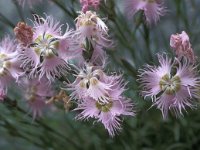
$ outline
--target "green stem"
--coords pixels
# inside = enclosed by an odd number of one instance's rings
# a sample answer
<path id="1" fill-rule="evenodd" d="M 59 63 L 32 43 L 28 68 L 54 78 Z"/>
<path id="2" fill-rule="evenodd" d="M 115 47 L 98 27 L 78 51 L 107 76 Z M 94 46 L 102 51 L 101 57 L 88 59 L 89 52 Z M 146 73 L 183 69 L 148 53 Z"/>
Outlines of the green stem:
<path id="1" fill-rule="evenodd" d="M 77 17 L 76 16 L 75 14 L 71 12 L 67 9 L 65 8 L 63 4 L 60 3 L 56 0 L 50 0 L 54 3 L 60 8 L 69 16 L 73 18 Z"/>
<path id="2" fill-rule="evenodd" d="M 134 78 L 137 78 L 137 72 L 135 68 L 127 61 L 125 59 L 121 59 L 122 63 L 123 64 L 125 68 L 127 68 L 128 71 L 132 74 Z"/>
<path id="3" fill-rule="evenodd" d="M 0 14 L 0 20 L 7 25 L 8 25 L 12 28 L 16 27 L 15 26 L 12 22 L 5 17 L 1 12 Z"/>
<path id="4" fill-rule="evenodd" d="M 149 29 L 146 24 L 143 24 L 144 34 L 143 35 L 145 42 L 147 50 L 148 55 L 151 61 L 153 59 L 150 46 L 150 33 Z"/>
<path id="5" fill-rule="evenodd" d="M 1 116 L 0 115 L 1 121 L 3 118 L 4 124 L 0 125 L 3 127 L 7 129 L 8 130 L 8 134 L 9 133 L 12 135 L 24 138 L 25 139 L 31 143 L 40 147 L 43 147 L 43 145 L 38 143 L 39 142 L 36 142 L 32 140 L 24 135 L 20 133 L 19 133 L 17 128 L 14 128 L 16 127 L 12 125 L 14 124 L 9 123 L 6 119 L 5 117 Z"/>
<path id="6" fill-rule="evenodd" d="M 18 0 L 12 0 L 16 8 L 19 15 L 21 19 L 21 21 L 25 22 L 23 21 L 25 21 L 22 10 L 18 2 L 16 1 Z"/>
<path id="7" fill-rule="evenodd" d="M 48 130 L 56 135 L 61 137 L 73 145 L 74 147 L 80 149 L 78 148 L 82 148 L 78 145 L 73 141 L 69 138 L 63 135 L 57 131 L 45 124 L 41 121 L 40 120 L 36 120 L 34 121 Z M 24 114 L 27 114 L 27 112 L 22 109 L 18 106 L 16 101 L 12 100 L 7 97 L 4 102 L 6 105 L 7 106 L 13 108 L 13 107 L 20 112 Z M 32 115 L 28 114 L 28 116 L 32 118 Z"/>

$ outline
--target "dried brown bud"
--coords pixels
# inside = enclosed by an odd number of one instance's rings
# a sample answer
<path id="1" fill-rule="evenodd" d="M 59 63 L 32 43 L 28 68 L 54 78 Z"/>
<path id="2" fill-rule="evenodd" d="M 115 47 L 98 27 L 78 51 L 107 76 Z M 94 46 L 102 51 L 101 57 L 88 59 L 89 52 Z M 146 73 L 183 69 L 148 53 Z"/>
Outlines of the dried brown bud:
<path id="1" fill-rule="evenodd" d="M 15 28 L 14 27 L 14 32 L 16 36 L 16 39 L 24 46 L 26 46 L 30 44 L 31 42 L 32 44 L 33 36 L 33 30 L 31 26 L 29 26 L 23 22 L 19 22 Z"/>
<path id="2" fill-rule="evenodd" d="M 49 104 L 54 102 L 63 101 L 63 104 L 66 112 L 68 112 L 70 108 L 72 105 L 70 99 L 66 93 L 64 92 L 66 91 L 61 90 L 58 94 L 53 97 L 51 97 L 47 102 L 46 100 L 46 104 Z"/>

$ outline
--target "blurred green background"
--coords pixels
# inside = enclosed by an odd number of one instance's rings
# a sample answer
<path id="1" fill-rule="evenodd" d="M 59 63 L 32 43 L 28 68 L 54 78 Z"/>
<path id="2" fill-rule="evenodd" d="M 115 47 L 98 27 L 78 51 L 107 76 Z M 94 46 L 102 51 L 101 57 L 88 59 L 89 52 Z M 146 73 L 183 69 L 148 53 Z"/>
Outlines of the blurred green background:
<path id="1" fill-rule="evenodd" d="M 87 122 L 81 122 L 74 119 L 76 112 L 68 112 L 67 114 L 61 106 L 59 109 L 47 110 L 43 117 L 34 121 L 28 114 L 28 111 L 20 97 L 20 91 L 15 88 L 10 92 L 12 99 L 17 101 L 6 102 L 0 103 L 0 150 L 11 150 L 15 149 L 22 150 L 73 150 L 77 149 L 94 150 L 188 150 L 196 150 L 200 149 L 200 115 L 199 106 L 194 110 L 188 110 L 184 117 L 176 118 L 170 115 L 168 120 L 163 121 L 160 111 L 154 107 L 150 109 L 151 102 L 140 97 L 140 84 L 136 82 L 137 76 L 137 70 L 147 63 L 153 64 L 157 63 L 155 55 L 159 52 L 165 52 L 172 55 L 169 44 L 170 35 L 184 30 L 189 34 L 193 49 L 194 49 L 196 56 L 200 56 L 200 40 L 199 36 L 200 32 L 200 0 L 169 0 L 165 2 L 168 12 L 156 25 L 147 28 L 142 21 L 141 13 L 136 14 L 133 20 L 127 20 L 123 12 L 123 2 L 126 0 L 107 0 L 106 5 L 102 0 L 102 4 L 97 12 L 105 19 L 109 29 L 110 36 L 114 41 L 115 47 L 107 50 L 109 57 L 109 64 L 106 70 L 120 72 L 124 73 L 124 78 L 129 82 L 127 87 L 128 89 L 125 94 L 133 100 L 136 104 L 137 113 L 136 117 L 128 117 L 123 120 L 123 129 L 121 133 L 113 138 L 110 138 L 107 132 L 101 124 L 95 123 L 91 120 Z M 51 15 L 57 20 L 64 24 L 67 23 L 74 29 L 74 20 L 77 15 L 76 12 L 80 10 L 79 0 L 43 0 L 43 2 L 30 8 L 26 6 L 22 8 L 18 6 L 15 0 L 0 0 L 0 38 L 8 34 L 13 35 L 13 28 L 18 22 L 23 20 L 31 25 L 32 14 L 35 13 L 44 16 L 44 13 Z"/>

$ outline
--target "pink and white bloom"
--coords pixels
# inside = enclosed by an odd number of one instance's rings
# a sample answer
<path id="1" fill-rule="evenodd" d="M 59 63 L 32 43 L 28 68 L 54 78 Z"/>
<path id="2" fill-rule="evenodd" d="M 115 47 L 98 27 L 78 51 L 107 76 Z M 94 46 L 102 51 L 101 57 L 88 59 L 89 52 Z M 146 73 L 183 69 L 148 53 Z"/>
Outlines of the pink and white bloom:
<path id="1" fill-rule="evenodd" d="M 110 97 L 114 98 L 117 97 L 123 93 L 125 89 L 124 88 L 125 84 L 122 81 L 122 80 L 121 76 L 114 75 L 110 76 L 106 75 L 103 71 L 101 67 L 95 67 L 90 65 L 86 65 L 86 68 L 80 71 L 79 75 L 78 73 L 76 80 L 73 83 L 68 85 L 68 90 L 71 90 L 72 92 L 70 96 L 75 99 L 82 100 L 86 99 L 89 97 L 93 98 L 94 100 L 99 101 L 103 103 L 105 103 L 109 101 Z"/>
<path id="2" fill-rule="evenodd" d="M 66 32 L 62 35 L 61 28 L 62 25 L 59 25 L 59 22 L 54 21 L 52 17 L 50 16 L 46 16 L 46 18 L 42 18 L 36 15 L 34 17 L 33 25 L 34 23 L 33 30 L 33 36 L 31 44 L 25 47 L 22 47 L 22 50 L 20 56 L 19 56 L 23 61 L 22 67 L 30 72 L 30 76 L 39 75 L 39 78 L 46 77 L 49 81 L 53 81 L 56 78 L 58 78 L 65 74 L 69 68 L 68 65 L 68 61 L 73 58 L 80 55 L 80 50 L 78 46 L 72 38 L 72 31 L 67 28 Z"/>
<path id="3" fill-rule="evenodd" d="M 44 110 L 48 105 L 47 106 L 46 102 L 49 98 L 53 96 L 54 92 L 51 86 L 46 78 L 38 79 L 40 78 L 31 79 L 23 78 L 20 84 L 23 90 L 25 91 L 22 91 L 23 95 L 24 95 L 24 99 L 27 101 L 28 105 L 29 112 L 31 112 L 33 116 L 33 120 L 34 119 L 37 117 L 41 117 Z"/>
<path id="4" fill-rule="evenodd" d="M 37 5 L 37 4 L 42 2 L 42 0 L 17 0 L 20 6 L 21 4 L 22 7 L 26 7 L 24 6 L 26 5 L 31 8 L 35 5 Z"/>
<path id="5" fill-rule="evenodd" d="M 133 103 L 122 95 L 125 90 L 125 86 L 126 84 L 123 80 L 121 75 L 114 74 L 109 76 L 104 72 L 102 67 L 98 66 L 94 66 L 87 64 L 85 68 L 81 70 L 76 79 L 72 84 L 69 84 L 67 89 L 72 91 L 71 96 L 70 94 L 71 100 L 76 98 L 78 107 L 74 110 L 81 111 L 79 115 L 75 118 L 80 119 L 88 119 L 92 118 L 102 123 L 112 137 L 121 129 L 121 116 L 127 115 L 134 116 L 135 114 L 133 110 Z"/>
<path id="6" fill-rule="evenodd" d="M 105 47 L 109 46 L 110 42 L 110 41 L 108 38 L 108 28 L 106 24 L 102 21 L 96 13 L 97 12 L 88 11 L 84 13 L 82 12 L 80 12 L 80 15 L 75 19 L 76 23 L 76 34 L 79 38 L 81 44 L 82 43 L 84 44 L 87 37 L 92 43 L 97 43 L 102 46 Z"/>
<path id="7" fill-rule="evenodd" d="M 89 8 L 92 7 L 95 9 L 99 9 L 98 8 L 100 4 L 100 0 L 80 0 L 80 2 L 82 6 L 82 10 L 85 14 L 86 10 L 87 12 Z"/>
<path id="8" fill-rule="evenodd" d="M 84 119 L 89 119 L 93 118 L 94 119 L 98 121 L 96 122 L 101 122 L 108 131 L 109 135 L 112 137 L 119 131 L 122 129 L 121 125 L 122 119 L 121 121 L 121 116 L 134 116 L 135 114 L 133 111 L 133 104 L 130 100 L 120 96 L 118 99 L 111 99 L 106 103 L 102 103 L 95 100 L 91 98 L 87 98 L 87 100 L 83 101 L 82 102 L 78 104 L 78 108 L 74 109 L 82 112 L 75 118 L 83 120 Z"/>
<path id="9" fill-rule="evenodd" d="M 156 24 L 160 18 L 160 16 L 163 16 L 165 14 L 166 10 L 165 6 L 164 8 L 163 0 L 124 0 L 125 9 L 127 17 L 130 18 L 134 16 L 137 12 L 141 10 L 144 11 L 144 16 L 145 14 L 146 21 L 148 25 L 152 24 Z"/>
<path id="10" fill-rule="evenodd" d="M 191 45 L 188 34 L 184 31 L 183 30 L 181 34 L 172 34 L 170 40 L 170 45 L 171 47 L 175 52 L 178 58 L 183 57 L 187 58 L 190 62 L 194 62 L 195 60 L 195 58 L 193 50 L 191 46 Z"/>
<path id="11" fill-rule="evenodd" d="M 144 69 L 140 70 L 140 79 L 143 89 L 142 93 L 145 98 L 148 97 L 152 98 L 153 106 L 155 106 L 162 111 L 163 118 L 167 118 L 169 109 L 174 111 L 176 116 L 183 115 L 182 111 L 187 109 L 186 108 L 188 107 L 193 108 L 195 105 L 195 98 L 198 98 L 199 80 L 199 76 L 198 78 L 195 66 L 191 65 L 189 62 L 185 61 L 181 63 L 177 58 L 173 61 L 165 55 L 158 55 L 159 62 L 159 66 L 151 66 L 147 65 Z"/>
<path id="12" fill-rule="evenodd" d="M 5 37 L 0 43 L 0 90 L 1 96 L 5 96 L 7 92 L 7 89 L 11 83 L 16 81 L 22 74 L 23 76 L 23 72 L 20 67 L 20 61 L 17 59 L 18 51 L 17 49 L 18 45 L 16 42 L 9 37 Z"/>
<path id="13" fill-rule="evenodd" d="M 76 19 L 76 30 L 74 36 L 82 49 L 81 48 L 82 52 L 87 51 L 88 51 L 87 47 L 87 43 L 88 43 L 92 46 L 89 47 L 92 47 L 93 55 L 91 59 L 91 62 L 93 62 L 98 59 L 98 61 L 105 57 L 105 53 L 103 49 L 112 46 L 112 44 L 111 40 L 109 40 L 108 32 L 108 28 L 104 22 L 100 19 L 96 13 L 97 12 L 87 11 L 84 13 L 85 12 L 80 12 L 80 14 Z"/>

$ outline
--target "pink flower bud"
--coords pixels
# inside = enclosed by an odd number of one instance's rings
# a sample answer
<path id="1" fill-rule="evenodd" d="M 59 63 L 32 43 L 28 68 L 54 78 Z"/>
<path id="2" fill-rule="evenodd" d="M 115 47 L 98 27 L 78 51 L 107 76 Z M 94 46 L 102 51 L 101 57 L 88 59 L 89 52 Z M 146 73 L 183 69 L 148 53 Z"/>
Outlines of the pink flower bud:
<path id="1" fill-rule="evenodd" d="M 172 34 L 170 40 L 170 45 L 171 47 L 175 52 L 178 58 L 179 57 L 186 57 L 190 62 L 194 62 L 195 60 L 193 59 L 195 59 L 193 50 L 190 43 L 189 37 L 185 31 L 181 31 L 183 32 L 180 34 Z"/>

